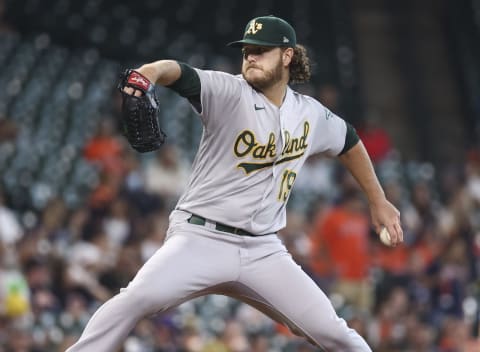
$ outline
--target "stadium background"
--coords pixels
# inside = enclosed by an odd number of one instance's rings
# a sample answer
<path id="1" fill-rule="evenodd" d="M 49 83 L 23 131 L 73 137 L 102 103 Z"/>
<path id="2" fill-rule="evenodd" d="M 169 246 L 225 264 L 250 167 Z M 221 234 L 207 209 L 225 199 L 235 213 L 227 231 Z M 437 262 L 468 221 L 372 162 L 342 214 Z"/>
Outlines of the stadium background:
<path id="1" fill-rule="evenodd" d="M 367 339 L 375 351 L 430 352 L 478 351 L 480 227 L 480 0 L 407 0 L 399 2 L 374 0 L 221 1 L 217 0 L 142 1 L 112 0 L 2 0 L 0 8 L 0 352 L 62 351 L 78 337 L 90 315 L 103 301 L 125 286 L 144 261 L 161 245 L 169 213 L 185 184 L 202 128 L 186 103 L 167 89 L 158 89 L 162 110 L 160 120 L 167 133 L 169 144 L 157 153 L 135 154 L 118 131 L 119 96 L 115 89 L 119 71 L 161 58 L 175 58 L 199 67 L 238 73 L 240 54 L 224 44 L 239 38 L 247 21 L 256 15 L 274 14 L 293 23 L 300 42 L 306 45 L 315 64 L 312 82 L 296 88 L 315 97 L 354 125 L 362 136 L 389 197 L 402 212 L 406 245 L 393 249 L 382 246 L 366 224 L 365 200 L 358 196 L 358 188 L 335 161 L 312 157 L 298 178 L 289 207 L 289 226 L 280 234 L 294 257 L 330 296 L 339 313 Z M 146 319 L 139 323 L 125 344 L 125 352 L 176 351 L 311 351 L 311 347 L 247 306 L 221 296 L 210 296 L 186 303 L 165 316 Z M 341 224 L 350 224 L 346 239 L 340 239 Z"/>

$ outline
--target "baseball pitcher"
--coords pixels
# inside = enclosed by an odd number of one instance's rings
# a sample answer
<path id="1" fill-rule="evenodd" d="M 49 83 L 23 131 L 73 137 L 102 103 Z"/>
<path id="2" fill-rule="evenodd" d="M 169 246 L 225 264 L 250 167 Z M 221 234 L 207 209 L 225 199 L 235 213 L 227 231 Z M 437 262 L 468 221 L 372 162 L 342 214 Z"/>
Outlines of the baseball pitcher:
<path id="1" fill-rule="evenodd" d="M 128 126 L 139 125 L 145 130 L 150 130 L 152 106 L 158 106 L 152 96 L 151 85 L 158 84 L 172 89 L 189 101 L 203 123 L 203 133 L 188 186 L 171 215 L 165 243 L 144 265 L 126 288 L 99 308 L 90 320 L 78 342 L 69 348 L 67 352 L 110 352 L 118 350 L 136 323 L 145 316 L 165 311 L 195 297 L 208 294 L 227 295 L 252 305 L 325 351 L 372 351 L 362 337 L 338 317 L 326 295 L 294 261 L 277 236 L 277 232 L 286 225 L 286 206 L 296 177 L 307 157 L 316 153 L 338 157 L 359 183 L 368 198 L 373 225 L 378 233 L 385 226 L 394 245 L 403 241 L 399 212 L 386 198 L 363 145 L 352 127 L 313 98 L 295 92 L 287 84 L 306 82 L 311 74 L 305 47 L 297 44 L 295 31 L 285 20 L 272 16 L 253 18 L 245 28 L 243 39 L 229 44 L 242 49 L 243 61 L 241 75 L 198 69 L 177 61 L 160 60 L 126 72 L 120 88 L 126 101 L 125 119 L 134 113 L 135 121 Z M 163 137 L 156 126 L 148 144 L 142 141 L 142 132 L 131 126 L 129 132 L 139 151 L 155 149 L 161 144 L 155 136 Z M 143 114 L 149 116 L 148 123 L 139 123 Z"/>

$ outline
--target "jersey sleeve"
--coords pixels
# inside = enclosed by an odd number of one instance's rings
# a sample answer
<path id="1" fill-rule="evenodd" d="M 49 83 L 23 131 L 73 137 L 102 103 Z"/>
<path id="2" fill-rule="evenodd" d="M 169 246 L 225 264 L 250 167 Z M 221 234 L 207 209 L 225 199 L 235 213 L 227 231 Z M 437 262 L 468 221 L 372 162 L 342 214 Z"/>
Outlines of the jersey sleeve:
<path id="1" fill-rule="evenodd" d="M 341 118 L 322 105 L 318 103 L 316 108 L 317 114 L 317 122 L 312 139 L 313 139 L 311 154 L 323 153 L 329 156 L 338 156 L 343 150 L 345 145 L 347 132 L 347 123 Z"/>
<path id="2" fill-rule="evenodd" d="M 216 71 L 211 71 L 196 69 L 197 72 L 200 79 L 201 87 L 200 99 L 201 107 L 200 111 L 197 111 L 200 115 L 202 121 L 206 127 L 221 121 L 222 117 L 229 116 L 242 97 L 242 87 L 239 79 L 232 75 L 224 72 Z"/>

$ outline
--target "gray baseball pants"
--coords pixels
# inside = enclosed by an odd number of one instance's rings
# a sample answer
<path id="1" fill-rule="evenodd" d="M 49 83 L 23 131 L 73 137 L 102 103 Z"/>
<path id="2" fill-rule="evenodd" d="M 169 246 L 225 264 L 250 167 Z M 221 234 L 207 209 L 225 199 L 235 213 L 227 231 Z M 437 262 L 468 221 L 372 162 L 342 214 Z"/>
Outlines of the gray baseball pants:
<path id="1" fill-rule="evenodd" d="M 327 297 L 308 275 L 294 262 L 284 246 L 276 235 L 253 237 L 235 235 L 217 231 L 207 226 L 190 224 L 186 221 L 191 214 L 181 211 L 174 211 L 170 218 L 170 224 L 165 243 L 144 265 L 127 287 L 100 307 L 91 318 L 80 338 L 67 352 L 110 352 L 117 351 L 137 322 L 145 316 L 166 311 L 192 298 L 208 294 L 224 294 L 248 303 L 276 320 L 287 324 L 293 332 L 304 337 L 325 351 L 359 352 L 372 351 L 361 336 L 347 326 L 346 322 L 338 317 Z"/>

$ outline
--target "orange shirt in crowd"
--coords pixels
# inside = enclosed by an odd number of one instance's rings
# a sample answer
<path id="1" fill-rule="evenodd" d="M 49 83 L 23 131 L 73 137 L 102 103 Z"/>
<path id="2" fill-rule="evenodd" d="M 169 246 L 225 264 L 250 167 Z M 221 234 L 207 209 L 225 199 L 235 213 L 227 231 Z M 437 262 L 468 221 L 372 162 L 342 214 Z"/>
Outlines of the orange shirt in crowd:
<path id="1" fill-rule="evenodd" d="M 314 232 L 311 237 L 312 241 L 312 267 L 316 274 L 320 276 L 333 273 L 342 279 L 353 280 L 358 280 L 363 279 L 367 276 L 370 263 L 369 248 L 369 235 L 370 227 L 368 217 L 362 213 L 349 211 L 340 207 L 330 209 L 314 228 Z"/>
<path id="2" fill-rule="evenodd" d="M 122 173 L 124 164 L 122 158 L 122 146 L 116 138 L 108 136 L 102 137 L 101 135 L 90 140 L 87 144 L 84 150 L 85 159 L 99 164 L 103 170 L 113 173 Z"/>
<path id="3" fill-rule="evenodd" d="M 413 269 L 412 265 L 422 269 L 413 270 L 416 271 L 421 271 L 426 270 L 426 267 L 432 263 L 438 255 L 438 251 L 432 244 L 422 241 L 412 246 L 402 245 L 395 247 L 388 247 L 380 243 L 377 245 L 373 255 L 373 260 L 377 266 L 392 274 L 402 275 Z"/>

